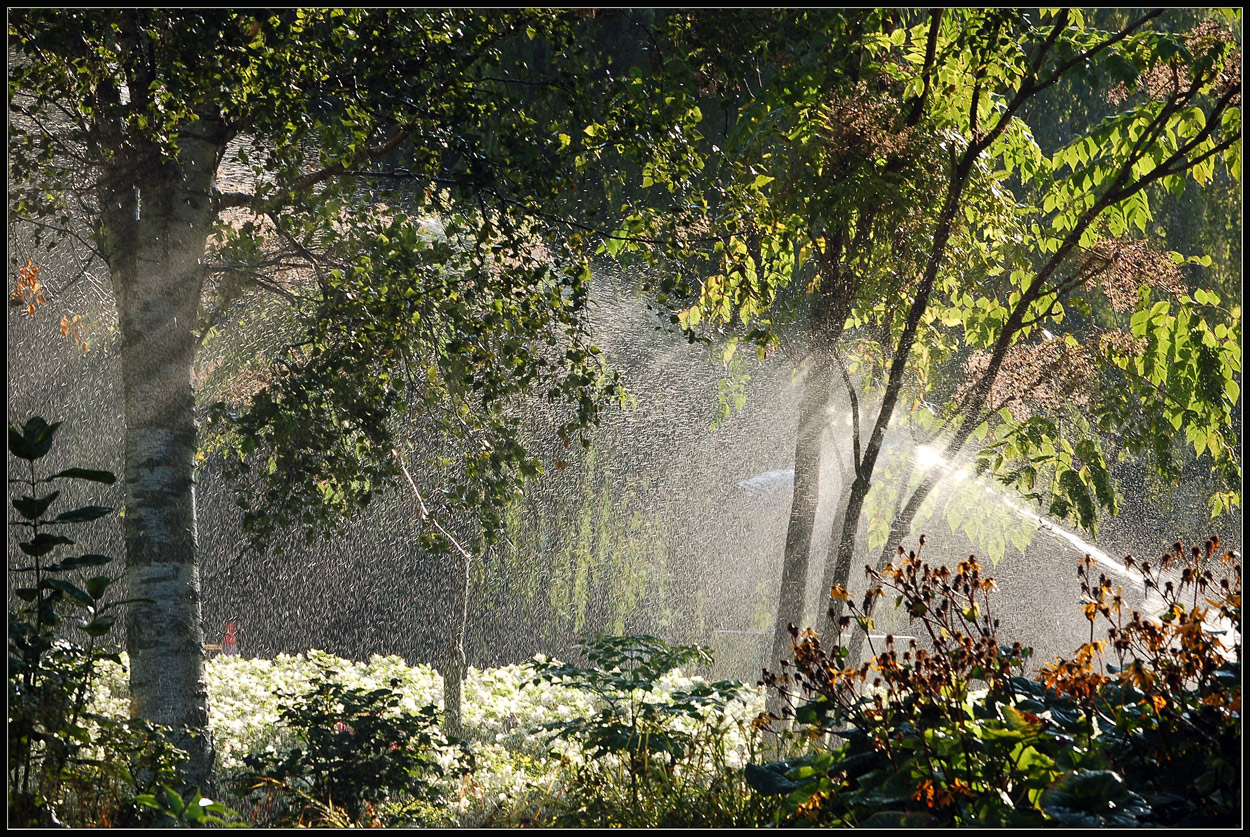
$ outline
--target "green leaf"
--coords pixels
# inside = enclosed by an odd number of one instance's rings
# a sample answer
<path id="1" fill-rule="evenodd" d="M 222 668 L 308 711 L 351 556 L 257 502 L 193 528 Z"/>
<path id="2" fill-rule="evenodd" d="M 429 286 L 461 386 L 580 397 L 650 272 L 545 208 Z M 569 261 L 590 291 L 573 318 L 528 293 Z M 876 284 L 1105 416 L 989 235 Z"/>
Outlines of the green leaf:
<path id="1" fill-rule="evenodd" d="M 804 757 L 768 763 L 763 765 L 747 764 L 744 769 L 744 777 L 748 785 L 758 793 L 766 795 L 778 795 L 789 794 L 811 783 L 810 779 L 803 780 L 791 778 L 788 774 L 793 770 L 807 763 L 812 757 Z"/>
<path id="2" fill-rule="evenodd" d="M 10 423 L 9 428 L 9 451 L 14 455 L 27 460 L 33 460 L 37 458 L 34 447 L 29 444 L 23 436 L 20 430 Z"/>
<path id="3" fill-rule="evenodd" d="M 1035 726 L 1028 721 L 1017 708 L 1008 704 L 1002 707 L 1003 718 L 1011 729 L 1020 732 L 1029 732 L 1034 731 Z"/>
<path id="4" fill-rule="evenodd" d="M 1040 800 L 1042 811 L 1065 826 L 1094 828 L 1138 826 L 1152 811 L 1142 797 L 1128 789 L 1119 775 L 1111 770 L 1081 770 L 1070 771 L 1044 791 Z"/>
<path id="5" fill-rule="evenodd" d="M 61 425 L 61 421 L 49 425 L 42 417 L 36 416 L 28 420 L 19 432 L 14 425 L 9 424 L 9 439 L 10 451 L 18 457 L 31 461 L 41 458 L 50 450 L 55 432 Z"/>
<path id="6" fill-rule="evenodd" d="M 93 605 L 95 600 L 86 592 L 71 582 L 61 579 L 48 579 L 43 582 L 44 587 L 58 590 L 84 605 L 89 606 Z"/>
<path id="7" fill-rule="evenodd" d="M 116 477 L 112 472 L 74 467 L 58 472 L 47 477 L 44 481 L 60 478 L 66 478 L 79 479 L 107 484 L 112 484 L 116 482 Z"/>
<path id="8" fill-rule="evenodd" d="M 115 510 L 114 508 L 94 505 L 79 508 L 71 511 L 63 512 L 49 523 L 78 523 L 87 522 L 101 518 Z"/>
<path id="9" fill-rule="evenodd" d="M 101 566 L 109 563 L 113 560 L 111 557 L 99 554 L 86 554 L 79 556 L 71 557 L 45 568 L 48 571 L 64 571 L 75 570 L 87 567 Z"/>
<path id="10" fill-rule="evenodd" d="M 53 501 L 59 496 L 59 491 L 41 498 L 37 498 L 26 496 L 12 500 L 13 506 L 21 515 L 29 520 L 38 520 L 44 513 Z"/>
<path id="11" fill-rule="evenodd" d="M 172 789 L 166 786 L 162 786 L 162 789 L 167 809 L 177 815 L 181 816 L 186 806 L 181 797 Z"/>
<path id="12" fill-rule="evenodd" d="M 1105 66 L 1109 77 L 1112 81 L 1130 83 L 1136 81 L 1140 72 L 1138 68 L 1127 60 L 1120 53 L 1114 52 L 1109 55 Z"/>
<path id="13" fill-rule="evenodd" d="M 70 545 L 76 542 L 64 536 L 39 533 L 32 540 L 19 543 L 19 547 L 25 554 L 35 557 L 46 554 L 59 545 Z"/>
<path id="14" fill-rule="evenodd" d="M 97 601 L 101 599 L 109 586 L 113 583 L 114 579 L 107 576 L 93 576 L 86 581 L 86 590 L 93 600 Z"/>
<path id="15" fill-rule="evenodd" d="M 80 626 L 80 629 L 89 636 L 98 637 L 106 635 L 114 626 L 118 618 L 118 614 L 100 614 L 90 621 Z"/>

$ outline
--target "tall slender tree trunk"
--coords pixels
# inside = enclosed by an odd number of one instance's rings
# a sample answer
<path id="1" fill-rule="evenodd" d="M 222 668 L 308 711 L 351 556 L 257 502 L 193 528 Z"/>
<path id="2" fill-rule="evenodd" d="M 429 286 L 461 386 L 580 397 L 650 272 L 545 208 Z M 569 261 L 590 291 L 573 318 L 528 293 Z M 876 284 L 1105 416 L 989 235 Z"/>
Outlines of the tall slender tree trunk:
<path id="1" fill-rule="evenodd" d="M 826 571 L 826 591 L 836 585 L 846 586 L 850 576 L 851 565 L 858 541 L 858 530 L 864 502 L 871 487 L 871 466 L 859 472 L 851 485 L 843 508 L 839 510 L 838 517 L 842 525 L 833 531 Z M 825 615 L 823 632 L 829 637 L 836 637 L 838 633 L 838 622 L 842 615 L 842 602 L 834 600 Z"/>
<path id="2" fill-rule="evenodd" d="M 843 484 L 831 529 L 831 538 L 822 575 L 821 589 L 817 591 L 817 615 L 816 622 L 820 627 L 820 633 L 828 637 L 836 636 L 836 628 L 831 629 L 828 623 L 829 594 L 833 586 L 838 583 L 835 569 L 837 552 L 837 545 L 845 523 L 853 482 L 847 479 Z"/>
<path id="3" fill-rule="evenodd" d="M 940 478 L 930 474 L 922 482 L 908 500 L 907 504 L 896 513 L 892 521 L 889 535 L 878 556 L 874 566 L 877 571 L 883 570 L 900 547 L 902 540 L 910 531 L 912 521 L 920 506 Z M 861 630 L 855 630 L 848 645 L 848 655 L 845 659 L 847 666 L 859 663 L 867 633 Z M 836 626 L 824 624 L 821 631 L 836 631 Z"/>
<path id="4" fill-rule="evenodd" d="M 772 641 L 766 664 L 770 667 L 791 656 L 789 625 L 801 622 L 807 597 L 807 583 L 812 541 L 820 495 L 820 480 L 825 432 L 829 425 L 829 410 L 836 370 L 835 350 L 844 330 L 852 299 L 848 278 L 840 263 L 846 231 L 840 227 L 828 236 L 829 243 L 818 259 L 822 269 L 820 293 L 815 303 L 811 365 L 804 381 L 794 455 L 794 483 Z"/>
<path id="5" fill-rule="evenodd" d="M 427 582 L 432 580 L 437 588 L 447 591 L 446 606 L 441 612 L 433 615 L 437 639 L 433 663 L 443 678 L 444 730 L 448 735 L 459 738 L 463 736 L 463 682 L 468 669 L 464 645 L 468 618 L 468 604 L 473 556 L 457 539 L 432 516 L 398 449 L 393 449 L 392 457 L 404 476 L 412 492 L 416 517 L 423 524 L 432 526 L 447 542 L 450 548 L 441 556 L 422 555 L 423 559 L 437 558 L 439 563 L 431 569 Z"/>
<path id="6" fill-rule="evenodd" d="M 935 225 L 932 245 L 924 274 L 917 285 L 902 332 L 897 343 L 880 409 L 862 458 L 855 466 L 856 477 L 852 485 L 841 532 L 836 532 L 830 548 L 836 548 L 833 576 L 836 584 L 845 585 L 849 579 L 851 563 L 856 550 L 859 520 L 883 442 L 885 432 L 892 419 L 903 384 L 906 365 L 947 248 L 962 195 L 973 165 L 985 146 L 973 143 L 954 166 L 942 207 Z M 826 630 L 835 631 L 843 611 L 843 601 L 832 602 L 827 615 Z"/>
<path id="7" fill-rule="evenodd" d="M 828 407 L 833 380 L 832 364 L 815 360 L 804 382 L 794 459 L 794 482 L 771 650 L 767 662 L 770 667 L 791 656 L 790 624 L 798 625 L 801 621 L 805 602 L 813 533 L 820 496 L 820 479 L 825 431 L 829 423 Z"/>
<path id="8" fill-rule="evenodd" d="M 175 742 L 190 754 L 182 773 L 189 783 L 204 785 L 212 766 L 203 650 L 194 489 L 196 429 L 192 373 L 203 270 L 201 262 L 213 218 L 211 196 L 222 131 L 219 124 L 205 119 L 179 135 L 180 155 L 176 162 L 139 152 L 120 156 L 114 176 L 106 178 L 105 243 L 118 303 L 125 412 L 124 448 L 126 573 L 129 597 L 147 600 L 130 604 L 125 623 L 133 714 L 174 728 Z"/>
<path id="9" fill-rule="evenodd" d="M 450 736 L 463 737 L 463 684 L 467 671 L 467 661 L 464 644 L 468 618 L 468 599 L 470 579 L 470 558 L 466 555 L 450 553 L 443 557 L 451 566 L 451 579 L 448 589 L 450 594 L 449 611 L 449 624 L 444 636 L 444 645 L 437 664 L 444 681 L 444 730 Z"/>

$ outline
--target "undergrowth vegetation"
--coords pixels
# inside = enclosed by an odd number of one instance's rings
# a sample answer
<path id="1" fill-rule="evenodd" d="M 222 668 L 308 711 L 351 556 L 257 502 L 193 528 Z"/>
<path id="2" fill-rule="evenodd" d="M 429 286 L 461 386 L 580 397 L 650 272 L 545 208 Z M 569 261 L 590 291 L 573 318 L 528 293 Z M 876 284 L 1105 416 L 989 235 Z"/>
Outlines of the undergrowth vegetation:
<path id="1" fill-rule="evenodd" d="M 468 673 L 465 692 L 466 740 L 449 741 L 434 726 L 442 681 L 433 669 L 382 656 L 361 664 L 318 652 L 266 661 L 218 656 L 208 666 L 219 787 L 243 820 L 255 825 L 729 826 L 733 825 L 1038 826 L 1229 825 L 1240 820 L 1240 563 L 1213 538 L 1194 554 L 1173 549 L 1159 565 L 1139 565 L 1164 602 L 1158 621 L 1129 610 L 1105 578 L 1093 579 L 1088 561 L 1080 569 L 1092 635 L 1071 658 L 1051 661 L 1033 678 L 1022 673 L 1028 649 L 998 643 L 992 615 L 993 585 L 972 558 L 953 568 L 928 565 L 914 553 L 881 573 L 863 602 L 852 602 L 847 622 L 866 621 L 877 602 L 893 595 L 921 629 L 906 647 L 888 636 L 865 663 L 851 665 L 842 644 L 826 649 L 816 635 L 796 632 L 794 667 L 765 679 L 791 699 L 784 719 L 766 715 L 761 689 L 684 674 L 709 664 L 706 652 L 645 637 L 599 637 L 586 643 L 583 666 L 538 657 L 529 664 Z M 89 706 L 102 718 L 125 714 L 124 658 L 98 664 Z"/>
<path id="2" fill-rule="evenodd" d="M 795 632 L 794 671 L 765 677 L 769 684 L 791 695 L 795 726 L 832 743 L 803 756 L 747 768 L 754 789 L 780 798 L 779 822 L 871 826 L 1039 826 L 1047 824 L 1094 827 L 1233 825 L 1241 820 L 1241 569 L 1239 552 L 1220 552 L 1214 536 L 1187 554 L 1179 542 L 1155 565 L 1128 559 L 1162 601 L 1158 620 L 1131 609 L 1105 575 L 1094 580 L 1088 555 L 1078 568 L 1091 637 L 1071 657 L 1044 664 L 1037 680 L 1022 676 L 1028 648 L 1000 643 L 990 606 L 995 585 L 972 556 L 954 568 L 929 565 L 914 551 L 879 573 L 870 570 L 871 586 L 860 603 L 837 587 L 831 594 L 850 607 L 841 625 L 868 627 L 875 604 L 889 596 L 910 615 L 918 636 L 904 647 L 889 635 L 867 662 L 855 666 L 843 645 L 826 650 L 815 634 Z"/>
<path id="3" fill-rule="evenodd" d="M 438 730 L 442 682 L 435 670 L 384 656 L 360 664 L 318 652 L 267 661 L 221 656 L 207 665 L 218 802 L 180 783 L 174 732 L 130 719 L 124 655 L 102 646 L 120 602 L 109 596 L 108 557 L 88 554 L 52 560 L 53 551 L 74 545 L 62 527 L 91 522 L 112 510 L 94 504 L 49 516 L 60 495 L 48 487 L 59 479 L 112 483 L 112 474 L 74 467 L 41 477 L 35 463 L 49 452 L 57 426 L 38 419 L 10 429 L 10 451 L 24 463 L 13 504 L 23 536 L 16 607 L 9 611 L 9 822 L 29 826 L 310 825 L 695 826 L 1228 826 L 1241 818 L 1241 555 L 1213 538 L 1188 550 L 1178 541 L 1156 562 L 1126 560 L 1144 581 L 1154 617 L 1134 609 L 1088 557 L 1077 567 L 1090 636 L 1073 654 L 1026 673 L 1029 648 L 1000 640 L 992 608 L 995 585 L 973 556 L 954 567 L 930 565 L 916 552 L 875 573 L 861 601 L 834 587 L 843 634 L 827 647 L 814 632 L 793 630 L 794 661 L 761 683 L 782 697 L 778 715 L 764 711 L 764 690 L 689 674 L 712 664 L 706 651 L 644 636 L 588 638 L 579 665 L 539 657 L 526 664 L 467 673 L 463 740 L 450 740 Z M 910 618 L 915 637 L 905 644 L 888 635 L 859 663 L 842 639 L 853 625 L 868 633 L 875 607 L 889 599 Z"/>
<path id="4" fill-rule="evenodd" d="M 92 553 L 58 556 L 77 542 L 65 534 L 66 528 L 96 521 L 115 510 L 95 503 L 52 514 L 61 505 L 64 486 L 83 481 L 110 486 L 116 479 L 111 472 L 74 466 L 49 473 L 38 464 L 50 453 L 60 424 L 33 417 L 20 426 L 8 425 L 8 451 L 20 461 L 8 482 L 17 489 L 12 501 L 21 556 L 9 564 L 16 601 L 8 613 L 8 760 L 6 777 L 10 825 L 21 827 L 99 827 L 224 822 L 225 807 L 201 797 L 198 789 L 180 788 L 177 768 L 184 755 L 171 741 L 170 731 L 129 715 L 129 711 L 109 711 L 92 699 L 103 667 L 120 664 L 121 656 L 102 644 L 128 600 L 114 598 L 110 591 L 117 579 L 107 570 L 112 558 Z"/>

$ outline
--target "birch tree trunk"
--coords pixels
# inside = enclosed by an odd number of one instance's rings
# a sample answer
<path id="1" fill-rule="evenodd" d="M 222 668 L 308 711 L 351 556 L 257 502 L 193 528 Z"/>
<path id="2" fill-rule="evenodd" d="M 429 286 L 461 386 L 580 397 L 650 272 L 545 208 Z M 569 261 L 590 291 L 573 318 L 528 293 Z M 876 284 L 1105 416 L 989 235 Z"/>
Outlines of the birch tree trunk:
<path id="1" fill-rule="evenodd" d="M 204 118 L 179 134 L 179 158 L 174 162 L 140 152 L 119 156 L 105 184 L 105 241 L 119 312 L 125 412 L 124 456 L 126 571 L 129 597 L 150 600 L 130 604 L 125 623 L 133 715 L 175 728 L 175 742 L 190 754 L 182 774 L 190 784 L 203 785 L 209 778 L 213 752 L 209 731 L 197 554 L 194 485 L 196 429 L 192 373 L 196 342 L 194 333 L 202 285 L 202 259 L 213 219 L 212 194 L 215 171 L 224 131 L 218 122 Z"/>

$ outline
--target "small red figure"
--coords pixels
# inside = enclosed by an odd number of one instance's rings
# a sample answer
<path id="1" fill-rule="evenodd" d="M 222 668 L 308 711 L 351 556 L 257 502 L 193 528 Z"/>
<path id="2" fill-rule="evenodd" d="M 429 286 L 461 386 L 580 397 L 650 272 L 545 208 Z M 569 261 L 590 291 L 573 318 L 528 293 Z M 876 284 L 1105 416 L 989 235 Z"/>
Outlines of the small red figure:
<path id="1" fill-rule="evenodd" d="M 235 631 L 235 627 L 233 623 L 227 623 L 222 644 L 222 653 L 225 655 L 239 655 Z"/>

